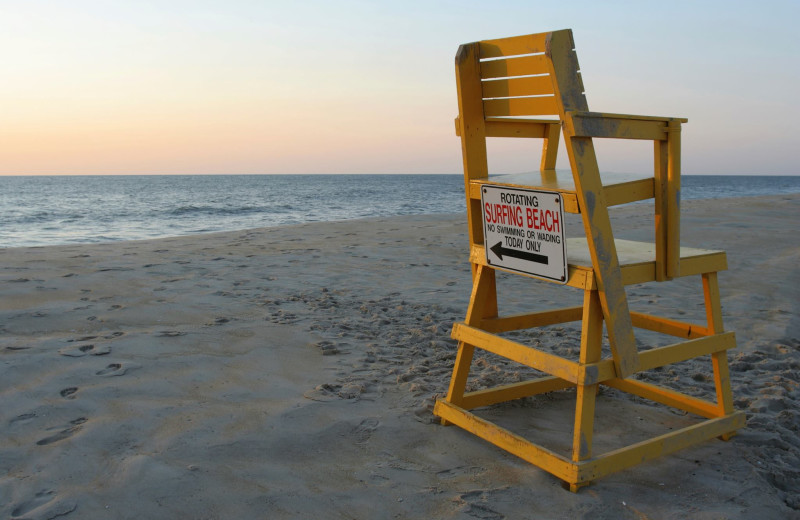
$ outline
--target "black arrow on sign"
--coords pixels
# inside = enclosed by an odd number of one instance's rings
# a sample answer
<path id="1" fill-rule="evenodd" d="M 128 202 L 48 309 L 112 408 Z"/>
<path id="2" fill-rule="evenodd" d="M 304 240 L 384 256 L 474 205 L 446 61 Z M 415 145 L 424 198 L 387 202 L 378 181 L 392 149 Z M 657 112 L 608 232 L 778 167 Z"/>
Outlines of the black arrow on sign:
<path id="1" fill-rule="evenodd" d="M 504 256 L 514 257 L 520 259 L 547 265 L 548 263 L 548 257 L 544 255 L 536 254 L 503 247 L 501 242 L 499 242 L 494 246 L 489 249 L 502 261 Z"/>

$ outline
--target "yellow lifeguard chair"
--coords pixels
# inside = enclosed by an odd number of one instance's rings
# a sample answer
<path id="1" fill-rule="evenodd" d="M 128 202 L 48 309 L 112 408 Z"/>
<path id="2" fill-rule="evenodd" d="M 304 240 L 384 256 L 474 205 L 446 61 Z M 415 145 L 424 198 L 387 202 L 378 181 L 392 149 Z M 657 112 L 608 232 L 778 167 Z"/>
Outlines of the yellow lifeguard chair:
<path id="1" fill-rule="evenodd" d="M 459 110 L 455 132 L 461 137 L 473 281 L 473 288 L 465 321 L 454 325 L 451 336 L 460 342 L 447 397 L 437 401 L 434 412 L 446 424 L 455 424 L 557 476 L 573 491 L 599 477 L 717 436 L 726 439 L 745 424 L 744 414 L 733 410 L 726 350 L 736 347 L 734 333 L 723 331 L 716 272 L 727 268 L 725 252 L 680 247 L 680 129 L 687 119 L 589 112 L 570 29 L 460 45 L 455 59 Z M 583 305 L 509 316 L 498 316 L 495 269 L 527 273 L 502 261 L 502 254 L 517 256 L 519 261 L 548 262 L 523 248 L 485 243 L 486 221 L 482 199 L 491 190 L 517 191 L 529 199 L 507 199 L 513 214 L 514 203 L 547 195 L 567 212 L 581 214 L 586 238 L 567 238 L 564 277 L 526 273 L 583 290 Z M 599 455 L 592 453 L 596 391 L 602 384 L 706 418 L 696 424 Z M 571 457 L 562 456 L 470 412 L 476 408 L 575 386 L 576 402 Z M 630 311 L 625 285 L 660 282 L 700 274 L 704 293 L 706 326 Z M 654 141 L 654 174 L 643 179 L 602 183 L 593 144 L 593 138 L 637 139 Z M 634 373 L 710 354 L 716 390 L 716 403 L 631 378 Z M 496 180 L 489 178 L 486 137 L 540 138 L 544 141 L 540 173 Z M 535 380 L 464 393 L 475 348 L 484 349 L 549 375 Z M 498 335 L 504 332 L 581 321 L 580 356 L 576 361 Z M 655 244 L 614 239 L 608 206 L 655 198 Z M 638 351 L 634 339 L 634 326 L 680 338 L 678 343 Z M 563 132 L 572 175 L 559 175 L 555 170 L 559 133 Z M 492 217 L 502 218 L 507 232 L 515 227 L 507 208 Z M 611 356 L 602 358 L 603 323 L 607 331 Z"/>

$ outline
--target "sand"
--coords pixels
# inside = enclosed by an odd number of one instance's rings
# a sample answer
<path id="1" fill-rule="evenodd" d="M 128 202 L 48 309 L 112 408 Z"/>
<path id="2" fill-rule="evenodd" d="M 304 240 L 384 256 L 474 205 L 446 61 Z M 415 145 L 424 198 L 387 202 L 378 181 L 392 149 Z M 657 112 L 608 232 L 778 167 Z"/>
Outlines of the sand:
<path id="1" fill-rule="evenodd" d="M 0 518 L 199 518 L 636 518 L 800 518 L 800 392 L 800 239 L 797 234 L 800 195 L 684 202 L 683 245 L 727 250 L 730 270 L 719 274 L 725 327 L 736 332 L 739 347 L 730 354 L 736 407 L 747 412 L 748 426 L 729 442 L 714 440 L 603 478 L 576 494 L 565 491 L 554 477 L 455 427 L 440 426 L 430 412 L 435 398 L 446 390 L 455 353 L 449 332 L 452 322 L 463 319 L 471 287 L 464 215 L 418 216 L 302 225 L 112 244 L 0 249 Z M 607 390 L 598 397 L 598 451 L 617 442 L 652 436 L 692 420 L 687 415 Z M 562 391 L 486 409 L 486 416 L 563 451 L 571 438 L 572 392 Z M 629 287 L 631 306 L 686 319 L 702 318 L 700 279 L 692 277 L 671 284 Z M 560 304 L 581 294 L 518 276 L 500 276 L 501 311 Z M 711 396 L 710 362 L 703 358 L 646 374 L 645 378 L 697 395 Z M 476 358 L 472 387 L 522 379 L 531 372 L 488 355 Z M 561 352 L 575 352 L 578 336 L 575 327 L 561 326 L 522 334 L 522 338 Z M 633 215 L 634 207 L 613 210 L 622 238 L 648 238 L 652 219 Z"/>

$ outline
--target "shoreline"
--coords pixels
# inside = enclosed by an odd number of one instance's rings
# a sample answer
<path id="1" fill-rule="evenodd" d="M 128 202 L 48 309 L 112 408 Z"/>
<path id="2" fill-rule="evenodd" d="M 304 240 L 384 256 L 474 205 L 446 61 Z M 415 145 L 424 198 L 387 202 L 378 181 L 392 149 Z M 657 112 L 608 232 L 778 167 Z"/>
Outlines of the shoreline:
<path id="1" fill-rule="evenodd" d="M 0 253 L 6 250 L 23 249 L 27 248 L 34 249 L 90 246 L 119 245 L 141 242 L 150 242 L 162 240 L 189 239 L 196 237 L 202 238 L 206 236 L 211 237 L 215 235 L 227 235 L 239 233 L 257 232 L 302 226 L 309 226 L 329 224 L 346 224 L 351 223 L 356 224 L 360 221 L 368 222 L 369 221 L 395 219 L 420 219 L 429 220 L 439 217 L 458 217 L 461 213 L 451 213 L 435 213 L 366 217 L 338 220 L 315 221 L 252 227 L 247 228 L 213 231 L 203 231 L 180 235 L 168 235 L 155 237 L 119 240 L 114 240 L 91 242 L 76 242 L 6 247 L 0 247 Z"/>
<path id="2" fill-rule="evenodd" d="M 800 240 L 793 231 L 800 211 L 800 194 L 683 201 L 682 241 L 685 245 L 727 250 L 730 270 L 719 274 L 725 327 L 736 332 L 738 347 L 729 354 L 735 406 L 748 412 L 748 426 L 730 442 L 711 441 L 601 479 L 577 494 L 567 493 L 552 476 L 458 429 L 438 426 L 429 410 L 436 396 L 446 390 L 456 348 L 448 333 L 453 321 L 462 321 L 471 287 L 464 214 L 416 215 L 302 224 L 144 240 L 0 249 L 0 393 L 2 397 L 0 470 L 0 517 L 89 518 L 260 517 L 375 517 L 377 507 L 385 517 L 627 517 L 797 517 L 800 513 L 800 463 L 798 371 L 800 367 Z M 607 392 L 598 398 L 599 446 L 612 446 L 617 437 L 647 435 L 686 421 L 688 417 Z M 570 392 L 558 392 L 489 410 L 509 424 L 559 443 L 570 434 Z M 669 314 L 693 313 L 703 302 L 697 280 L 686 278 L 663 287 L 631 286 L 631 305 Z M 501 306 L 552 305 L 565 297 L 559 286 L 502 275 L 501 289 L 520 282 L 531 290 L 502 299 Z M 701 360 L 681 363 L 652 377 L 692 393 L 707 393 L 709 368 Z M 474 385 L 497 384 L 526 376 L 526 372 L 489 356 L 479 356 Z M 615 208 L 611 214 L 625 239 L 652 234 L 652 218 L 630 218 L 635 208 Z M 572 349 L 578 337 L 571 327 L 554 327 L 534 337 L 557 349 Z"/>
<path id="3" fill-rule="evenodd" d="M 445 212 L 443 213 L 433 213 L 398 215 L 390 215 L 374 217 L 362 217 L 340 220 L 324 220 L 267 226 L 261 226 L 204 232 L 206 231 L 179 235 L 168 235 L 144 238 L 87 242 L 73 242 L 5 247 L 0 246 L 0 251 L 13 249 L 28 248 L 39 248 L 100 245 L 109 244 L 123 244 L 133 242 L 144 242 L 157 240 L 187 238 L 197 236 L 255 231 L 296 226 L 311 225 L 331 223 L 356 223 L 360 221 L 383 220 L 397 218 L 427 218 L 431 220 L 438 217 L 451 217 L 455 218 L 461 215 L 465 216 L 466 212 Z M 733 197 L 683 200 L 682 204 L 694 204 L 702 201 L 753 200 L 790 197 L 800 197 L 800 193 L 789 193 L 785 194 L 759 195 L 740 197 Z M 612 215 L 618 211 L 627 209 L 623 206 L 615 206 L 610 208 Z M 648 204 L 647 200 L 638 204 Z"/>

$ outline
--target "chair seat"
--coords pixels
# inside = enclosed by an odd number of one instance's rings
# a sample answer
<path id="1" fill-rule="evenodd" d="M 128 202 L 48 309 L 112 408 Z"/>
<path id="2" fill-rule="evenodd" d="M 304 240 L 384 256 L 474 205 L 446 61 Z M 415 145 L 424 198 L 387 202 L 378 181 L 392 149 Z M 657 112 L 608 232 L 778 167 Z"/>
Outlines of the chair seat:
<path id="1" fill-rule="evenodd" d="M 656 277 L 656 248 L 654 243 L 618 239 L 614 239 L 624 283 L 627 285 L 655 281 Z M 712 250 L 684 247 L 680 247 L 680 277 L 727 270 L 727 260 L 725 251 Z M 570 267 L 581 269 L 592 270 L 592 262 L 586 238 L 567 238 L 567 260 Z"/>

